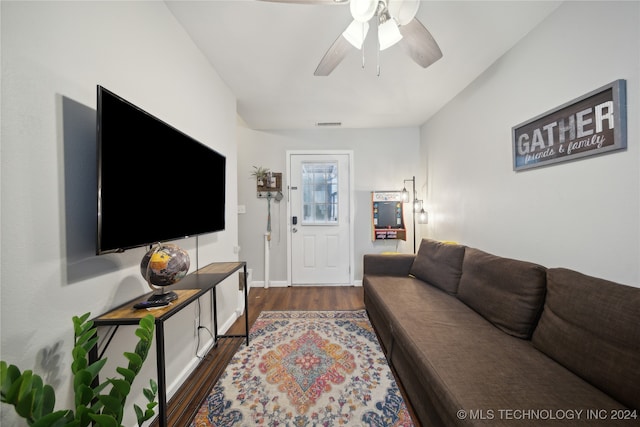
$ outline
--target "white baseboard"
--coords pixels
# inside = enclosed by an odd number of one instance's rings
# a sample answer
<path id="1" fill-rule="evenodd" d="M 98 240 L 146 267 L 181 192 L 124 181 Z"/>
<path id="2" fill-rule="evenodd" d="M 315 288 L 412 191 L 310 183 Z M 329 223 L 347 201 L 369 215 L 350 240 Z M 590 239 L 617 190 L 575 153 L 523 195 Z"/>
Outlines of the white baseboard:
<path id="1" fill-rule="evenodd" d="M 270 287 L 288 287 L 289 285 L 290 284 L 286 281 L 270 281 L 269 286 Z M 251 284 L 250 288 L 253 287 L 260 287 L 264 288 L 265 286 L 264 281 L 252 281 Z"/>
<path id="2" fill-rule="evenodd" d="M 268 287 L 287 287 L 291 285 L 286 281 L 271 281 Z M 253 287 L 259 287 L 264 288 L 264 281 L 255 281 L 250 284 L 249 290 Z M 354 280 L 353 286 L 358 287 L 362 287 L 362 280 Z M 327 284 L 323 286 L 349 286 L 346 284 Z"/>

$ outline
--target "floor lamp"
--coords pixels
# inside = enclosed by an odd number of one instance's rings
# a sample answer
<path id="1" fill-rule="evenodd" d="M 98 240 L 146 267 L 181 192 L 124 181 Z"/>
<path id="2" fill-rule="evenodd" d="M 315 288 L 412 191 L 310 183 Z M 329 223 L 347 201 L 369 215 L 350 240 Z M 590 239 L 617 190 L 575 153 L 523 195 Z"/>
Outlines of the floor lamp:
<path id="1" fill-rule="evenodd" d="M 413 249 L 414 255 L 416 252 L 416 228 L 415 221 L 416 203 L 420 203 L 422 202 L 417 200 L 415 186 L 415 175 L 410 179 L 406 179 L 403 181 L 402 200 L 404 202 L 409 202 L 409 194 L 406 188 L 406 183 L 411 181 L 412 187 L 412 191 L 413 199 L 411 211 L 412 211 L 412 224 L 413 230 L 412 228 L 413 240 Z"/>

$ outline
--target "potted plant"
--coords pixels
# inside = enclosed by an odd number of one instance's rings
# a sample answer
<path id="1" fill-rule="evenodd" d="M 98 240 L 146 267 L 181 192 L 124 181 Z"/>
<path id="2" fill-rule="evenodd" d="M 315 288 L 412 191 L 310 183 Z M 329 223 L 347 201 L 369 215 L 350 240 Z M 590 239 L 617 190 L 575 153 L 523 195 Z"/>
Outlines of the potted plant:
<path id="1" fill-rule="evenodd" d="M 0 401 L 14 406 L 17 413 L 32 427 L 83 427 L 91 424 L 103 427 L 122 427 L 123 411 L 126 399 L 131 389 L 131 385 L 139 372 L 146 358 L 153 339 L 154 317 L 150 314 L 141 319 L 135 333 L 139 340 L 133 353 L 125 351 L 124 355 L 129 362 L 127 368 L 119 367 L 115 370 L 123 377 L 119 378 L 108 378 L 100 384 L 93 384 L 107 359 L 101 359 L 89 365 L 88 354 L 98 342 L 96 331 L 92 321 L 87 321 L 91 314 L 87 313 L 80 317 L 73 316 L 74 332 L 74 343 L 72 368 L 76 410 L 55 410 L 55 393 L 53 387 L 44 383 L 41 377 L 28 370 L 22 372 L 14 365 L 9 365 L 4 361 L 0 361 Z M 155 415 L 157 384 L 151 379 L 149 388 L 142 391 L 149 402 L 144 410 L 134 404 L 138 426 Z"/>
<path id="2" fill-rule="evenodd" d="M 262 187 L 266 186 L 267 178 L 268 174 L 270 170 L 267 168 L 253 166 L 253 171 L 250 176 L 254 176 L 256 178 L 258 187 Z"/>

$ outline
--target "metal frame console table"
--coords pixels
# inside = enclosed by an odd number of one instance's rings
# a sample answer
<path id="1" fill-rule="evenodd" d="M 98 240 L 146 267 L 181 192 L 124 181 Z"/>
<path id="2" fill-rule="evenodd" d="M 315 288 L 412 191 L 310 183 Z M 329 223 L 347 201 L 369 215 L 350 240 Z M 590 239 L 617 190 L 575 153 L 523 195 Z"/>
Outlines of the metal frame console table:
<path id="1" fill-rule="evenodd" d="M 211 291 L 214 329 L 214 347 L 220 338 L 244 338 L 249 346 L 248 306 L 248 293 L 246 281 L 247 273 L 246 262 L 216 262 L 208 265 L 188 275 L 179 282 L 171 286 L 171 290 L 178 294 L 178 299 L 174 300 L 171 305 L 158 309 L 149 310 L 133 308 L 134 304 L 145 300 L 149 297 L 150 293 L 126 303 L 104 314 L 93 319 L 94 325 L 98 327 L 105 326 L 115 326 L 116 330 L 121 325 L 137 325 L 142 317 L 148 314 L 153 314 L 155 318 L 155 329 L 157 364 L 158 404 L 158 420 L 161 427 L 167 427 L 167 406 L 165 360 L 164 322 L 180 311 L 201 296 Z M 216 294 L 215 287 L 240 269 L 244 270 L 241 276 L 241 285 L 244 291 L 244 299 L 245 335 L 218 335 Z M 89 354 L 90 363 L 96 361 L 100 356 L 96 345 Z M 102 348 L 103 353 L 107 348 Z"/>

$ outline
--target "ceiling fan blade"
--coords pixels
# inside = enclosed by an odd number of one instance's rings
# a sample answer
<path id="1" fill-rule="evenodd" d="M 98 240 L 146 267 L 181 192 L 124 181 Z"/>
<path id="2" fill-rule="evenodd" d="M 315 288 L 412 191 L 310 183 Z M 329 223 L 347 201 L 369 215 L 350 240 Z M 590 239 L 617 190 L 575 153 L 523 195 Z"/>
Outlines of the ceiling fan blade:
<path id="1" fill-rule="evenodd" d="M 341 34 L 335 41 L 325 54 L 321 60 L 314 73 L 315 76 L 328 76 L 346 56 L 351 49 L 355 49 L 352 44 L 348 42 L 346 38 Z"/>
<path id="2" fill-rule="evenodd" d="M 345 4 L 349 3 L 349 0 L 259 0 L 261 1 L 279 3 L 302 4 L 318 5 L 318 4 L 322 5 Z"/>
<path id="3" fill-rule="evenodd" d="M 399 27 L 401 33 L 403 37 L 400 43 L 414 61 L 422 67 L 426 68 L 441 58 L 443 55 L 437 43 L 431 34 L 417 18 L 413 18 L 408 24 Z"/>

